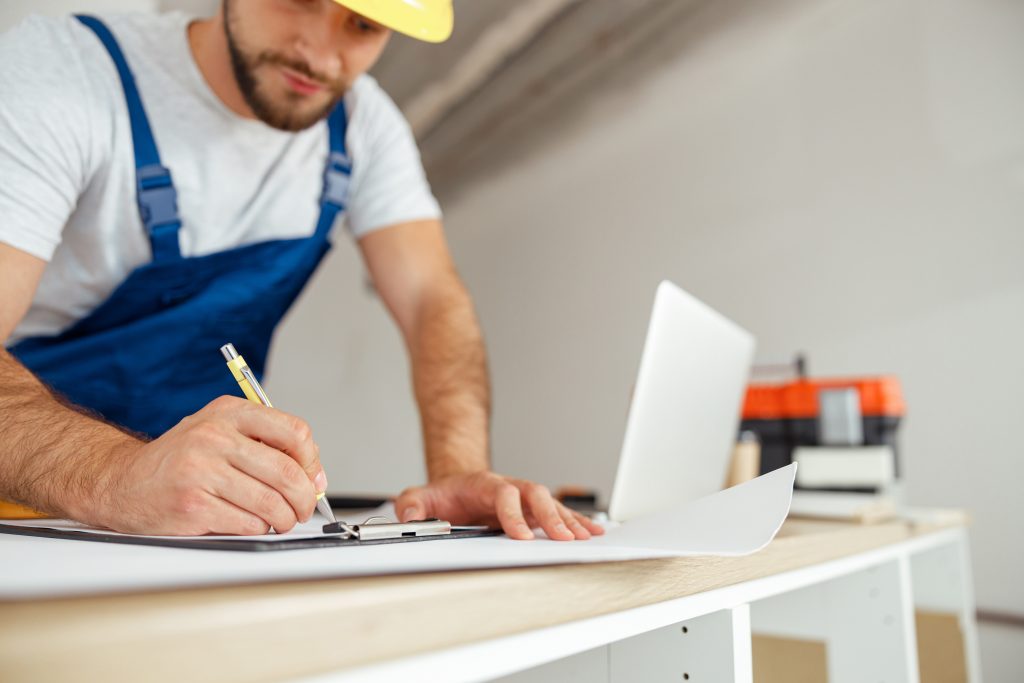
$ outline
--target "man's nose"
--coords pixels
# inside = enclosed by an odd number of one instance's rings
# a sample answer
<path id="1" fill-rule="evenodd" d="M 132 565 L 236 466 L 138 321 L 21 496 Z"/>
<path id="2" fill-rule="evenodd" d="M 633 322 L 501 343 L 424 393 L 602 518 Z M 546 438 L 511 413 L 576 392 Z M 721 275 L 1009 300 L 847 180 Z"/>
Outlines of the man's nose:
<path id="1" fill-rule="evenodd" d="M 342 30 L 344 18 L 337 16 L 341 12 L 325 12 L 311 18 L 302 29 L 296 42 L 296 51 L 315 74 L 331 81 L 336 81 L 343 75 L 344 67 L 340 48 L 343 38 Z"/>

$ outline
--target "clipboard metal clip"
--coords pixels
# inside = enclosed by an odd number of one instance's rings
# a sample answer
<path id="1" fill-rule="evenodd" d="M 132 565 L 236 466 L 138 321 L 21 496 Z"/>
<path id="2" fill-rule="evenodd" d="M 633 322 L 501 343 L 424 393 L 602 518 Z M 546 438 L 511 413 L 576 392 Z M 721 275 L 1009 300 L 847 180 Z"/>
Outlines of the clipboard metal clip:
<path id="1" fill-rule="evenodd" d="M 375 522 L 376 519 L 387 519 L 382 517 L 373 517 L 360 524 L 349 524 L 343 521 L 323 525 L 324 534 L 337 534 L 343 539 L 353 539 L 361 541 L 423 536 L 438 536 L 451 534 L 452 528 L 451 523 L 434 518 L 407 522 Z"/>

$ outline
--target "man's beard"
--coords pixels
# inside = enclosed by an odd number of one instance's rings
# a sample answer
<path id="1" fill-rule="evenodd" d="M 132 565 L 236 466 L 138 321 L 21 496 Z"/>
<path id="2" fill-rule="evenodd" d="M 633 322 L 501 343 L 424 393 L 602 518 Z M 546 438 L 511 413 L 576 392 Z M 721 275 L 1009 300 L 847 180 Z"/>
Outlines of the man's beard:
<path id="1" fill-rule="evenodd" d="M 257 118 L 269 126 L 285 131 L 294 132 L 303 130 L 326 118 L 343 96 L 346 88 L 343 82 L 334 81 L 313 71 L 305 62 L 293 60 L 279 53 L 266 50 L 255 56 L 246 53 L 238 43 L 233 31 L 231 9 L 232 3 L 225 1 L 224 6 L 225 31 L 234 75 L 244 99 Z M 298 94 L 288 93 L 283 98 L 275 99 L 261 91 L 260 83 L 256 76 L 257 69 L 265 65 L 286 67 L 324 86 L 327 92 L 333 93 L 330 101 L 321 107 L 309 110 L 298 108 L 304 98 Z"/>

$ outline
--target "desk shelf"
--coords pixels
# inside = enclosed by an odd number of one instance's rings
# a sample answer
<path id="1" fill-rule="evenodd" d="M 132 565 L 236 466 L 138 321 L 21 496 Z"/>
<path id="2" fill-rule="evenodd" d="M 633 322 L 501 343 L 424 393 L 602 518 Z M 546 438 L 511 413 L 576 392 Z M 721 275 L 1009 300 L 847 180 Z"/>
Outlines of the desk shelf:
<path id="1" fill-rule="evenodd" d="M 631 682 L 726 681 L 766 683 L 801 683 L 981 681 L 966 535 L 962 528 L 911 535 L 908 539 L 830 561 L 662 603 L 446 652 L 443 680 L 486 681 L 497 683 Z M 316 677 L 315 682 L 403 679 L 412 661 L 365 668 L 338 676 Z M 518 672 L 498 677 L 479 677 L 479 667 L 502 668 L 501 652 L 506 649 L 515 654 Z M 596 638 L 607 643 L 579 652 L 580 644 Z M 809 528 L 798 521 L 788 531 L 802 537 Z M 528 660 L 550 660 L 528 669 L 522 665 Z M 422 675 L 422 666 L 434 657 L 413 660 Z M 674 613 L 681 618 L 664 626 Z"/>
<path id="2" fill-rule="evenodd" d="M 810 568 L 821 580 L 806 576 L 791 582 L 778 575 L 779 593 L 653 630 L 515 674 L 493 679 L 497 683 L 553 683 L 561 681 L 606 681 L 610 683 L 633 681 L 726 681 L 768 683 L 948 682 L 981 680 L 966 534 L 960 532 L 924 537 L 917 542 L 896 544 L 882 552 Z"/>

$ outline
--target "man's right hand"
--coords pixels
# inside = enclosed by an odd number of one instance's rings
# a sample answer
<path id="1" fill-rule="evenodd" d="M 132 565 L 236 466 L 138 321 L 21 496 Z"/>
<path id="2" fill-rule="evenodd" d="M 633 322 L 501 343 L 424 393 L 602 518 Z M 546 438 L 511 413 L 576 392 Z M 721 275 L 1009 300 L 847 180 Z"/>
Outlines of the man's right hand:
<path id="1" fill-rule="evenodd" d="M 311 517 L 317 492 L 326 489 L 326 481 L 308 425 L 296 417 L 237 398 L 220 397 L 151 443 L 144 443 L 112 426 L 62 404 L 0 344 L 0 497 L 50 514 L 126 532 L 177 535 L 213 533 L 230 534 L 260 534 L 272 527 L 280 533 Z M 46 265 L 43 260 L 0 242 L 0 342 L 7 340 L 28 309 Z"/>
<path id="2" fill-rule="evenodd" d="M 297 522 L 309 520 L 314 512 L 317 493 L 326 490 L 327 482 L 309 426 L 297 417 L 235 397 L 222 396 L 187 418 L 153 442 L 124 444 L 99 463 L 102 485 L 95 488 L 95 499 L 86 503 L 93 514 L 83 515 L 117 531 L 154 535 L 263 534 L 272 528 L 281 533 L 290 530 Z"/>

